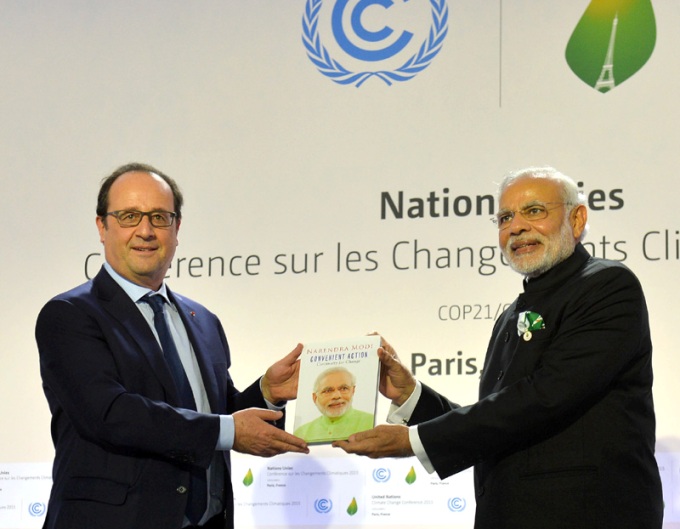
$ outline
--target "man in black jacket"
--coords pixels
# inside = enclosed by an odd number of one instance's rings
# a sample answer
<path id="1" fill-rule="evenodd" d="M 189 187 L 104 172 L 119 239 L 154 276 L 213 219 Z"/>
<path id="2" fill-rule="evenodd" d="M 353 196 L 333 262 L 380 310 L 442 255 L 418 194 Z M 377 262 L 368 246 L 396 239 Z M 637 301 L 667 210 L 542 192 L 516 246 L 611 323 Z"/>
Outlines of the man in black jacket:
<path id="1" fill-rule="evenodd" d="M 44 391 L 52 413 L 51 431 L 55 447 L 53 482 L 44 529 L 172 529 L 189 528 L 220 529 L 233 527 L 233 497 L 230 479 L 230 450 L 267 457 L 286 452 L 309 452 L 305 442 L 283 431 L 283 401 L 295 398 L 301 345 L 269 368 L 261 378 L 240 392 L 230 377 L 231 355 L 225 334 L 218 317 L 199 303 L 171 291 L 164 280 L 177 246 L 183 198 L 174 180 L 151 166 L 136 163 L 122 166 L 103 181 L 99 195 L 96 222 L 107 261 L 94 279 L 50 300 L 41 311 L 35 328 Z"/>
<path id="2" fill-rule="evenodd" d="M 333 444 L 348 452 L 377 457 L 416 455 L 426 468 L 443 478 L 475 465 L 476 529 L 658 529 L 662 527 L 663 505 L 660 477 L 654 455 L 655 419 L 652 395 L 651 343 L 647 309 L 640 283 L 631 271 L 620 263 L 591 257 L 580 242 L 586 232 L 587 210 L 575 182 L 551 168 L 530 168 L 508 175 L 500 186 L 497 220 L 500 248 L 512 268 L 524 276 L 524 290 L 495 323 L 480 383 L 479 402 L 461 407 L 414 379 L 386 341 L 380 354 L 383 362 L 381 392 L 394 402 L 389 422 L 402 424 L 384 425 Z"/>

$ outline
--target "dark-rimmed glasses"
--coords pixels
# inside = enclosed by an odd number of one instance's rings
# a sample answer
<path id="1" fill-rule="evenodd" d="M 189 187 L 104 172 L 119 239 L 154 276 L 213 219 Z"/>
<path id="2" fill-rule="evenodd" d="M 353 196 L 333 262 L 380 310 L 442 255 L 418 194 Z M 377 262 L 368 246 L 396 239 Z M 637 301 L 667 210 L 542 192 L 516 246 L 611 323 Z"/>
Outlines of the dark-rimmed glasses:
<path id="1" fill-rule="evenodd" d="M 160 210 L 145 212 L 134 210 L 117 210 L 105 214 L 104 217 L 109 216 L 115 217 L 121 227 L 135 227 L 139 225 L 143 217 L 147 216 L 150 222 L 153 227 L 162 228 L 170 227 L 177 216 L 176 212 L 171 212 Z"/>

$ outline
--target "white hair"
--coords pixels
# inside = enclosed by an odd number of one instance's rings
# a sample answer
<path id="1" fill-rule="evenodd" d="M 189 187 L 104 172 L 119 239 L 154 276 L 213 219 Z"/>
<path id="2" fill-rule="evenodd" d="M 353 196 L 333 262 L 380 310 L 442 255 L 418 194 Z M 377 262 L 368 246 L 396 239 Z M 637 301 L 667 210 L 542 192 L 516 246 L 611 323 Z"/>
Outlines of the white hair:
<path id="1" fill-rule="evenodd" d="M 330 374 L 338 372 L 347 374 L 350 378 L 352 386 L 356 386 L 356 376 L 350 371 L 344 367 L 336 366 L 327 369 L 321 372 L 317 377 L 314 384 L 314 393 L 318 392 L 320 388 L 320 384 L 323 379 Z"/>
<path id="2" fill-rule="evenodd" d="M 527 177 L 532 178 L 542 178 L 553 181 L 559 184 L 561 188 L 562 201 L 566 204 L 573 206 L 586 205 L 586 198 L 583 192 L 579 190 L 576 182 L 570 177 L 549 166 L 542 167 L 529 167 L 510 172 L 505 175 L 498 187 L 497 197 L 499 201 L 506 188 L 519 179 Z M 584 239 L 589 228 L 587 223 L 579 239 L 579 243 Z M 568 215 L 569 211 L 565 214 Z"/>

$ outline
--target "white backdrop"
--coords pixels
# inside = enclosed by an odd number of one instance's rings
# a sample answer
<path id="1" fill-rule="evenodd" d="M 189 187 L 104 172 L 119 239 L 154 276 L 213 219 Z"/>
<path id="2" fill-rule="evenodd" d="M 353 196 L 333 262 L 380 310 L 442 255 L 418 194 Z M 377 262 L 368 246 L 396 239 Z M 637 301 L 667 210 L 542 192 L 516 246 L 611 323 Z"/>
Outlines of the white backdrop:
<path id="1" fill-rule="evenodd" d="M 495 316 L 521 290 L 521 278 L 501 264 L 488 208 L 459 216 L 466 197 L 493 195 L 503 172 L 529 165 L 550 164 L 577 179 L 591 199 L 589 249 L 596 255 L 623 261 L 637 273 L 646 291 L 653 331 L 658 452 L 664 482 L 667 528 L 680 521 L 680 430 L 674 405 L 678 398 L 677 270 L 680 259 L 677 174 L 680 4 L 673 0 L 655 0 L 656 44 L 646 65 L 609 93 L 600 93 L 577 77 L 565 59 L 565 48 L 590 2 L 396 0 L 392 6 L 369 2 L 361 20 L 368 29 L 392 28 L 391 41 L 408 29 L 414 36 L 401 53 L 378 65 L 347 57 L 332 31 L 331 11 L 341 0 L 228 0 L 180 1 L 2 0 L 0 18 L 1 126 L 0 239 L 2 254 L 0 332 L 0 528 L 40 527 L 49 485 L 49 464 L 53 454 L 33 332 L 36 315 L 47 299 L 86 280 L 102 264 L 93 213 L 100 179 L 120 164 L 133 160 L 152 163 L 178 180 L 187 198 L 178 251 L 167 281 L 174 290 L 201 301 L 221 317 L 234 354 L 233 378 L 243 388 L 297 343 L 353 336 L 379 329 L 406 360 L 416 362 L 416 376 L 461 403 L 474 402 L 485 348 Z M 389 525 L 471 527 L 474 505 L 468 471 L 440 483 L 413 460 L 373 462 L 316 446 L 309 458 L 236 458 L 234 471 L 239 527 L 310 525 L 329 527 Z M 303 43 L 305 8 L 319 7 L 315 37 L 348 71 L 396 70 L 434 32 L 442 37 L 417 75 L 390 85 L 374 75 L 359 86 L 338 84 L 317 69 Z M 351 40 L 359 42 L 347 17 L 362 4 L 348 0 L 343 24 Z M 402 191 L 405 205 L 403 218 L 395 218 L 384 197 L 394 201 Z M 622 14 L 616 41 L 626 42 L 631 23 Z M 436 25 L 430 13 L 447 8 L 448 19 Z M 423 507 L 429 515 L 410 520 L 403 513 Z M 621 0 L 620 5 L 648 5 L 649 1 Z M 247 488 L 241 481 L 249 472 L 255 477 Z M 603 57 L 607 50 L 599 46 L 591 57 Z M 388 403 L 381 401 L 379 416 L 384 417 Z M 358 512 L 347 516 L 353 498 Z M 449 216 L 439 209 L 449 199 Z M 618 3 L 593 0 L 595 7 Z"/>

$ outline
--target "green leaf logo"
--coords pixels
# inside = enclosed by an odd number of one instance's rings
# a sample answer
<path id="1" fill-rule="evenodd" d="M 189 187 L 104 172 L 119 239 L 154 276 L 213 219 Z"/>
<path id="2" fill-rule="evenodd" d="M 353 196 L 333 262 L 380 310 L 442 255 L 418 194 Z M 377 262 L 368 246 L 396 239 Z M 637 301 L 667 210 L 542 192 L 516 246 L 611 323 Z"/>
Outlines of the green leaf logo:
<path id="1" fill-rule="evenodd" d="M 651 0 L 592 0 L 574 30 L 566 48 L 565 56 L 570 69 L 585 83 L 603 93 L 607 92 L 619 85 L 639 71 L 651 56 L 656 42 L 656 25 Z"/>
<path id="2" fill-rule="evenodd" d="M 243 480 L 243 484 L 247 487 L 251 485 L 252 484 L 254 480 L 253 475 L 251 469 L 249 469 L 245 476 Z"/>
<path id="3" fill-rule="evenodd" d="M 358 509 L 357 503 L 355 498 L 353 498 L 347 509 L 347 513 L 351 516 L 355 515 L 357 513 Z"/>
<path id="4" fill-rule="evenodd" d="M 406 483 L 410 485 L 413 484 L 416 480 L 416 473 L 413 466 L 411 468 L 407 475 L 405 479 Z"/>

